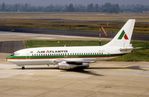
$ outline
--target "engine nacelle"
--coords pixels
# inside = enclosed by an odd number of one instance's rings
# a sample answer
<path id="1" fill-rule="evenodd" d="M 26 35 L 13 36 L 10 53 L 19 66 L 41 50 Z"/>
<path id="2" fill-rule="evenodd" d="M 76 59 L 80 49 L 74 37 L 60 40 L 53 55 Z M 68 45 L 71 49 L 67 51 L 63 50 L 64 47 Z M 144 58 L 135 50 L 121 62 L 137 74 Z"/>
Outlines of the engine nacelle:
<path id="1" fill-rule="evenodd" d="M 59 69 L 65 70 L 76 69 L 84 69 L 89 67 L 89 63 L 75 62 L 68 62 L 64 61 L 59 63 L 58 64 Z"/>

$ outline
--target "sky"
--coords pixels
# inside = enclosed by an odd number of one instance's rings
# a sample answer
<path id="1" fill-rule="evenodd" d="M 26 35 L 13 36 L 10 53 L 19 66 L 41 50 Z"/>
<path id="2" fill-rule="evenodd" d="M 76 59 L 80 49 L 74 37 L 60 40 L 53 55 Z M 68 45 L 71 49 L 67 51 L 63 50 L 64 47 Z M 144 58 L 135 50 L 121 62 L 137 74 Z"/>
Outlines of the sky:
<path id="1" fill-rule="evenodd" d="M 0 0 L 0 3 L 4 2 L 7 3 L 11 4 L 20 3 L 27 3 L 33 5 L 40 5 L 44 6 L 52 4 L 55 5 L 63 5 L 72 3 L 75 4 L 84 4 L 86 5 L 90 3 L 94 3 L 103 4 L 107 2 L 115 3 L 127 5 L 128 4 L 136 4 L 149 5 L 149 0 Z"/>

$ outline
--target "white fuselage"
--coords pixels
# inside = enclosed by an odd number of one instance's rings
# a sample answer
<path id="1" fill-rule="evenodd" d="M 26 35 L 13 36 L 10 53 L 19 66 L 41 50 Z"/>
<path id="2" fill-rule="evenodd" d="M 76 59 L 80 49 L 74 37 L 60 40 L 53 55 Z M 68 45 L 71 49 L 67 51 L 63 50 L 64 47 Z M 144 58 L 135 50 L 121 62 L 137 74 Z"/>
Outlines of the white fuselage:
<path id="1" fill-rule="evenodd" d="M 14 58 L 8 58 L 7 60 L 10 62 L 14 63 L 18 65 L 39 65 L 52 64 L 56 64 L 62 60 L 80 62 L 94 62 L 96 58 L 97 59 L 102 59 L 100 60 L 112 58 L 118 55 L 119 55 L 131 52 L 130 51 L 121 52 L 119 47 L 113 47 L 95 46 L 77 46 L 75 47 L 45 47 L 35 48 L 31 48 L 20 50 L 15 52 L 13 56 L 17 56 Z"/>

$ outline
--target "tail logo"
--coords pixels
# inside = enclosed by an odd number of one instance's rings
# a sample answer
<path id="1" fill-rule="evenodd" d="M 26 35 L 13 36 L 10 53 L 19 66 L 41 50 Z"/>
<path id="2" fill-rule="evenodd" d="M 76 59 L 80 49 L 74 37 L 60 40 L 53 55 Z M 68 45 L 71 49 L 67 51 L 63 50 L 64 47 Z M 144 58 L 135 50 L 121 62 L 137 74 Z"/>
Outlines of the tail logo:
<path id="1" fill-rule="evenodd" d="M 117 38 L 120 40 L 124 37 L 125 40 L 128 40 L 128 37 L 124 30 L 123 30 L 119 37 Z"/>

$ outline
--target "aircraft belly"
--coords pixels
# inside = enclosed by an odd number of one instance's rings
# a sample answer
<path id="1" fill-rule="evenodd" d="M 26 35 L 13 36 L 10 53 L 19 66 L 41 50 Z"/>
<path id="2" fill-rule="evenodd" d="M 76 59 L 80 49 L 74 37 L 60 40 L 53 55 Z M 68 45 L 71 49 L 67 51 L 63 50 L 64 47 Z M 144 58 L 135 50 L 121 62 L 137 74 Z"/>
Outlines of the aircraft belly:
<path id="1" fill-rule="evenodd" d="M 53 63 L 54 60 L 46 59 L 28 59 L 22 60 L 24 59 L 15 60 L 11 60 L 11 59 L 7 61 L 18 65 L 44 65 Z"/>

